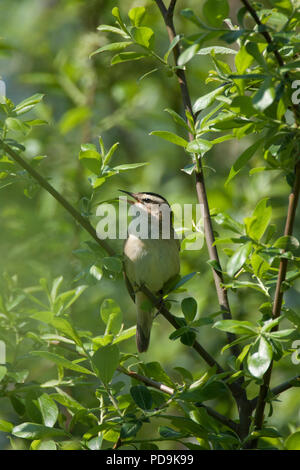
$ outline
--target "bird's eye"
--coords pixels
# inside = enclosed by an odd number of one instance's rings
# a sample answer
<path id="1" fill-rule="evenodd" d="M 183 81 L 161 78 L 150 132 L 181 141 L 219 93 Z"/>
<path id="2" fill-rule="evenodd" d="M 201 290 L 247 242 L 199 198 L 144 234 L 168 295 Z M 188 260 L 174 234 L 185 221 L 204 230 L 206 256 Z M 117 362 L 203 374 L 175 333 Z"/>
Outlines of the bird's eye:
<path id="1" fill-rule="evenodd" d="M 143 201 L 145 203 L 151 203 L 152 201 L 152 200 L 148 198 L 144 198 Z"/>

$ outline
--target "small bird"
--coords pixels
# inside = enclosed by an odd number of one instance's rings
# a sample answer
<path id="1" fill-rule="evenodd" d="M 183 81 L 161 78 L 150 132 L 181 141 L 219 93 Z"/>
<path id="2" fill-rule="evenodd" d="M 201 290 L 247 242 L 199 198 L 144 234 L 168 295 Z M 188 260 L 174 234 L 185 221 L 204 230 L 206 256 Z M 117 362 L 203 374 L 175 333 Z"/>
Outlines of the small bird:
<path id="1" fill-rule="evenodd" d="M 172 222 L 172 213 L 169 204 L 166 199 L 158 194 L 150 192 L 142 192 L 132 193 L 127 191 L 119 190 L 134 198 L 130 202 L 142 216 L 141 221 L 149 226 L 142 227 L 139 234 L 129 229 L 128 237 L 124 245 L 124 256 L 125 278 L 128 289 L 136 305 L 137 315 L 136 344 L 139 352 L 144 352 L 148 349 L 152 324 L 155 315 L 154 309 L 146 295 L 138 289 L 142 286 L 146 286 L 154 295 L 161 295 L 164 284 L 180 272 L 180 261 L 179 257 L 180 243 L 175 234 Z M 157 227 L 156 233 L 152 226 Z"/>

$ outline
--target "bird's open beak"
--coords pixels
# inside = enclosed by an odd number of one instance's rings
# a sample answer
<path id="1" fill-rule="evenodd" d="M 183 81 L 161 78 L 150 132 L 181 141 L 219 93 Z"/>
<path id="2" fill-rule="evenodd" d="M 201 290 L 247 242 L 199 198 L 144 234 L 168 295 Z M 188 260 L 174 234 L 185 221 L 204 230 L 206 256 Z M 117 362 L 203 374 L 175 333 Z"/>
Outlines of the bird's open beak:
<path id="1" fill-rule="evenodd" d="M 133 193 L 123 190 L 119 190 L 119 191 L 124 193 L 128 195 L 133 198 L 133 199 L 138 200 L 138 199 L 135 193 Z M 134 201 L 129 200 L 128 203 L 133 204 L 134 204 Z"/>

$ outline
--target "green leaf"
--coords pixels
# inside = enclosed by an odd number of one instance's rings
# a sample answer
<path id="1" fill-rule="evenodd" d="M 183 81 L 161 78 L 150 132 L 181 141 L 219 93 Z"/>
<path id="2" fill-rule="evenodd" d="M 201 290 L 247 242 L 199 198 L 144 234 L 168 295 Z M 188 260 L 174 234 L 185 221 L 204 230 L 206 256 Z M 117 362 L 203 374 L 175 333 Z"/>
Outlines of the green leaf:
<path id="1" fill-rule="evenodd" d="M 276 94 L 274 87 L 272 86 L 272 82 L 271 78 L 267 78 L 263 83 L 257 92 L 252 99 L 254 107 L 261 112 L 262 112 L 272 104 L 275 98 Z"/>
<path id="2" fill-rule="evenodd" d="M 229 45 L 230 44 L 238 40 L 238 39 L 246 32 L 242 29 L 238 30 L 232 30 L 225 33 L 220 36 L 220 38 L 222 41 L 226 41 Z"/>
<path id="3" fill-rule="evenodd" d="M 297 61 L 293 61 L 286 64 L 282 67 L 280 69 L 281 72 L 284 72 L 289 71 L 294 69 L 295 70 L 299 70 L 300 66 L 300 60 L 295 60 Z"/>
<path id="4" fill-rule="evenodd" d="M 187 321 L 188 322 L 189 322 L 193 321 L 196 315 L 197 311 L 197 301 L 192 297 L 188 297 L 184 299 L 183 299 L 181 303 L 181 308 Z"/>
<path id="5" fill-rule="evenodd" d="M 230 171 L 229 175 L 225 183 L 226 187 L 229 183 L 249 161 L 264 141 L 264 139 L 259 139 L 253 144 L 244 151 L 236 161 L 232 167 Z"/>
<path id="6" fill-rule="evenodd" d="M 181 146 L 185 148 L 188 144 L 188 142 L 186 140 L 179 136 L 171 132 L 165 131 L 153 131 L 149 134 L 151 135 L 155 135 L 160 137 L 166 140 L 179 146 Z"/>
<path id="7" fill-rule="evenodd" d="M 81 340 L 76 332 L 73 328 L 71 324 L 67 320 L 63 318 L 55 317 L 53 313 L 45 311 L 35 313 L 30 316 L 35 319 L 51 325 L 55 328 L 61 332 L 66 336 L 74 341 L 77 345 L 82 346 Z"/>
<path id="8" fill-rule="evenodd" d="M 180 170 L 188 174 L 189 175 L 191 175 L 196 169 L 196 163 L 192 163 L 187 165 L 183 168 Z"/>
<path id="9" fill-rule="evenodd" d="M 216 97 L 220 95 L 221 95 L 224 90 L 224 85 L 204 95 L 197 99 L 193 106 L 193 110 L 195 114 L 196 113 L 202 110 L 207 108 L 214 102 Z"/>
<path id="10" fill-rule="evenodd" d="M 149 162 L 142 162 L 138 163 L 126 164 L 119 165 L 113 168 L 115 170 L 119 172 L 120 171 L 126 171 L 134 169 L 147 165 L 149 165 Z"/>
<path id="11" fill-rule="evenodd" d="M 237 54 L 237 51 L 233 49 L 221 46 L 210 46 L 200 49 L 197 53 L 197 55 L 207 55 L 212 53 L 213 52 L 215 54 L 223 54 L 227 55 L 229 54 L 233 55 Z"/>
<path id="12" fill-rule="evenodd" d="M 189 62 L 196 54 L 200 47 L 200 45 L 198 44 L 193 44 L 182 52 L 179 57 L 177 62 L 178 64 L 178 66 L 182 66 Z"/>
<path id="13" fill-rule="evenodd" d="M 90 450 L 101 450 L 103 439 L 103 434 L 101 433 L 102 434 L 93 438 L 88 441 L 87 446 Z"/>
<path id="14" fill-rule="evenodd" d="M 287 235 L 279 238 L 274 242 L 273 247 L 282 249 L 282 250 L 286 251 L 290 251 L 295 250 L 299 248 L 299 242 L 296 237 L 292 236 L 287 236 Z"/>
<path id="15" fill-rule="evenodd" d="M 253 57 L 255 58 L 256 62 L 264 68 L 267 68 L 267 66 L 264 58 L 262 52 L 265 47 L 264 43 L 259 46 L 256 42 L 248 41 L 245 46 L 248 53 L 249 54 Z"/>
<path id="16" fill-rule="evenodd" d="M 119 142 L 116 142 L 116 143 L 112 145 L 108 152 L 107 152 L 103 158 L 103 166 L 108 165 L 108 164 L 114 153 L 118 147 L 119 146 Z"/>
<path id="17" fill-rule="evenodd" d="M 100 347 L 95 353 L 92 358 L 93 363 L 98 376 L 104 384 L 108 384 L 111 380 L 115 371 L 119 364 L 119 350 L 118 346 L 114 345 L 107 345 L 109 346 Z"/>
<path id="18" fill-rule="evenodd" d="M 16 118 L 10 117 L 8 117 L 5 121 L 5 123 L 8 129 L 11 130 L 17 134 L 15 136 L 17 139 L 18 135 L 26 136 L 29 132 L 30 130 L 30 127 L 20 120 Z"/>
<path id="19" fill-rule="evenodd" d="M 97 151 L 88 149 L 87 150 L 82 145 L 82 149 L 79 154 L 79 159 L 87 169 L 96 174 L 100 174 L 101 168 L 101 156 Z"/>
<path id="20" fill-rule="evenodd" d="M 13 424 L 7 421 L 0 419 L 0 431 L 3 432 L 7 432 L 11 433 L 13 429 Z"/>
<path id="21" fill-rule="evenodd" d="M 136 326 L 131 327 L 123 331 L 114 339 L 113 344 L 116 344 L 125 340 L 129 339 L 136 334 Z"/>
<path id="22" fill-rule="evenodd" d="M 243 266 L 247 260 L 252 248 L 252 244 L 253 243 L 249 242 L 244 245 L 242 245 L 239 249 L 235 251 L 234 255 L 230 258 L 227 264 L 227 272 L 230 277 L 233 277 L 237 271 L 239 271 Z"/>
<path id="23" fill-rule="evenodd" d="M 249 236 L 250 237 L 256 240 L 260 240 L 262 237 L 271 219 L 272 215 L 272 207 L 267 205 L 269 198 L 263 198 L 257 205 L 251 217 L 244 219 L 246 227 L 246 231 Z"/>
<path id="24" fill-rule="evenodd" d="M 143 19 L 146 13 L 146 9 L 143 7 L 135 7 L 131 9 L 130 8 L 128 15 L 133 25 L 137 27 L 140 26 Z"/>
<path id="25" fill-rule="evenodd" d="M 51 302 L 54 303 L 58 294 L 59 288 L 61 287 L 63 280 L 63 276 L 60 276 L 53 280 L 50 296 Z"/>
<path id="26" fill-rule="evenodd" d="M 237 70 L 238 74 L 244 74 L 247 69 L 249 68 L 252 63 L 254 59 L 253 56 L 248 53 L 246 47 L 243 45 L 238 52 L 235 58 L 235 63 Z"/>
<path id="27" fill-rule="evenodd" d="M 30 446 L 30 450 L 57 450 L 57 447 L 55 441 L 51 440 L 33 440 Z"/>
<path id="28" fill-rule="evenodd" d="M 21 102 L 14 108 L 14 112 L 18 115 L 24 114 L 25 113 L 29 111 L 39 103 L 40 103 L 44 96 L 44 94 L 34 94 L 34 95 L 28 98 L 27 98 Z"/>
<path id="29" fill-rule="evenodd" d="M 296 329 L 285 329 L 283 330 L 282 330 L 270 333 L 270 336 L 273 338 L 279 339 L 282 338 L 289 336 L 296 331 L 294 330 Z"/>
<path id="30" fill-rule="evenodd" d="M 120 308 L 118 304 L 112 299 L 106 299 L 101 303 L 100 314 L 103 321 L 106 325 L 106 329 L 105 333 L 106 335 L 110 333 L 116 334 L 119 333 L 122 323 L 122 313 Z"/>
<path id="31" fill-rule="evenodd" d="M 251 258 L 251 264 L 253 268 L 253 271 L 256 276 L 260 278 L 268 271 L 270 267 L 269 263 L 256 253 L 254 253 Z"/>
<path id="32" fill-rule="evenodd" d="M 105 335 L 99 336 L 94 337 L 92 340 L 93 344 L 97 346 L 96 350 L 100 346 L 102 347 L 113 343 L 114 335 L 107 332 L 106 331 Z"/>
<path id="33" fill-rule="evenodd" d="M 202 402 L 214 399 L 219 397 L 227 393 L 227 389 L 224 383 L 220 381 L 213 381 L 202 386 L 197 389 L 189 390 L 185 391 L 180 394 L 180 399 L 185 400 L 189 402 Z"/>
<path id="34" fill-rule="evenodd" d="M 202 156 L 209 151 L 212 147 L 213 146 L 212 143 L 206 140 L 199 138 L 196 139 L 188 143 L 186 150 L 187 151 L 191 153 L 197 153 L 201 155 Z"/>
<path id="35" fill-rule="evenodd" d="M 216 27 L 221 27 L 224 19 L 228 17 L 229 13 L 229 6 L 227 0 L 218 0 L 210 1 L 212 0 L 208 0 L 204 3 L 203 8 L 203 13 L 205 17 L 209 24 Z"/>
<path id="36" fill-rule="evenodd" d="M 142 26 L 140 27 L 133 27 L 131 31 L 132 37 L 134 38 L 135 42 L 144 47 L 150 50 L 153 46 L 154 38 L 154 33 L 152 29 L 148 27 Z"/>
<path id="37" fill-rule="evenodd" d="M 137 432 L 138 432 L 142 425 L 143 424 L 139 421 L 135 422 L 126 423 L 122 424 L 121 429 L 120 435 L 121 439 L 125 439 L 126 438 L 136 436 Z"/>
<path id="38" fill-rule="evenodd" d="M 56 404 L 54 401 L 48 394 L 44 393 L 38 398 L 38 402 L 41 413 L 43 418 L 43 422 L 45 426 L 49 427 L 53 427 L 58 417 L 58 409 Z"/>
<path id="39" fill-rule="evenodd" d="M 168 112 L 173 118 L 174 121 L 178 124 L 185 128 L 189 133 L 191 130 L 186 121 L 177 113 L 173 110 L 169 108 L 166 108 L 164 111 Z"/>
<path id="40" fill-rule="evenodd" d="M 91 53 L 89 57 L 91 57 L 95 55 L 96 54 L 109 51 L 117 51 L 122 50 L 130 46 L 130 45 L 134 43 L 131 41 L 121 41 L 123 42 L 110 43 L 103 46 Z"/>
<path id="41" fill-rule="evenodd" d="M 300 450 L 300 431 L 297 431 L 295 432 L 289 436 L 288 437 L 285 442 L 285 449 L 288 450 Z"/>
<path id="42" fill-rule="evenodd" d="M 60 404 L 69 409 L 70 409 L 70 411 L 76 413 L 74 412 L 85 410 L 85 409 L 81 404 L 68 394 L 62 390 L 63 389 L 58 388 L 59 393 L 52 393 L 50 397 Z"/>
<path id="43" fill-rule="evenodd" d="M 177 366 L 179 367 L 174 367 L 174 371 L 175 370 L 179 373 L 182 378 L 184 382 L 187 381 L 193 381 L 193 377 L 190 371 L 182 367 Z"/>
<path id="44" fill-rule="evenodd" d="M 141 409 L 146 410 L 150 410 L 152 406 L 152 402 L 153 402 L 151 393 L 148 388 L 143 385 L 139 385 L 131 387 L 130 392 L 132 397 L 135 402 Z"/>
<path id="45" fill-rule="evenodd" d="M 184 8 L 186 9 L 181 10 L 180 14 L 185 18 L 192 22 L 193 23 L 201 29 L 207 30 L 211 30 L 211 28 L 210 28 L 201 21 L 195 14 L 192 9 L 188 8 Z"/>
<path id="46" fill-rule="evenodd" d="M 190 331 L 190 327 L 189 326 L 186 326 L 179 328 L 172 332 L 169 336 L 169 338 L 170 340 L 174 340 L 181 337 L 183 335 Z"/>
<path id="47" fill-rule="evenodd" d="M 300 314 L 289 308 L 285 308 L 284 311 L 284 316 L 292 323 L 299 328 L 300 326 Z"/>
<path id="48" fill-rule="evenodd" d="M 167 426 L 159 426 L 158 431 L 159 429 L 159 434 L 166 439 L 177 439 L 181 438 L 183 434 L 180 432 L 176 431 L 171 428 Z"/>
<path id="49" fill-rule="evenodd" d="M 91 266 L 89 270 L 89 274 L 95 278 L 96 280 L 100 281 L 102 278 L 103 273 L 101 267 L 98 266 L 94 264 L 94 265 Z"/>
<path id="50" fill-rule="evenodd" d="M 249 118 L 255 114 L 256 114 L 256 112 L 253 106 L 251 98 L 248 96 L 238 96 L 233 99 L 231 105 L 231 110 L 236 113 L 240 115 L 242 114 Z"/>
<path id="51" fill-rule="evenodd" d="M 118 7 L 114 7 L 112 10 L 112 14 L 117 20 L 117 21 L 123 30 L 127 30 L 126 29 L 125 25 L 121 17 L 120 12 Z"/>
<path id="52" fill-rule="evenodd" d="M 35 356 L 39 356 L 52 362 L 53 362 L 59 366 L 63 367 L 67 369 L 73 370 L 77 372 L 92 375 L 94 375 L 91 371 L 77 364 L 72 362 L 65 358 L 56 354 L 46 351 L 32 351 L 31 354 Z"/>
<path id="53" fill-rule="evenodd" d="M 180 35 L 176 35 L 172 41 L 171 42 L 164 56 L 164 61 L 167 62 L 168 60 L 168 58 L 171 52 L 174 48 L 179 42 L 181 38 Z"/>
<path id="54" fill-rule="evenodd" d="M 102 267 L 103 267 L 109 271 L 111 271 L 115 273 L 120 273 L 122 270 L 122 263 L 120 259 L 121 258 L 113 257 L 104 257 L 102 260 Z"/>
<path id="55" fill-rule="evenodd" d="M 258 378 L 262 378 L 264 374 L 267 370 L 272 360 L 273 354 L 272 346 L 264 337 L 260 337 L 258 343 L 252 346 L 249 351 L 247 363 L 249 371 L 254 377 Z"/>
<path id="56" fill-rule="evenodd" d="M 274 428 L 270 427 L 266 427 L 262 429 L 257 431 L 253 431 L 251 434 L 251 436 L 252 438 L 263 437 L 278 438 L 283 436 Z"/>
<path id="57" fill-rule="evenodd" d="M 7 368 L 4 366 L 0 365 L 0 383 L 1 381 L 5 376 L 7 372 Z"/>
<path id="58" fill-rule="evenodd" d="M 122 36 L 125 38 L 129 38 L 128 34 L 126 32 L 119 28 L 113 26 L 107 25 L 101 25 L 97 27 L 97 30 L 103 32 L 109 32 L 117 34 Z"/>
<path id="59" fill-rule="evenodd" d="M 109 318 L 112 313 L 119 313 L 120 311 L 120 306 L 112 299 L 105 299 L 102 303 L 100 309 L 100 313 L 102 320 L 106 325 L 109 320 Z"/>
<path id="60" fill-rule="evenodd" d="M 182 277 L 181 278 L 172 289 L 172 291 L 177 289 L 183 285 L 187 282 L 193 277 L 195 276 L 196 272 L 192 272 Z"/>
<path id="61" fill-rule="evenodd" d="M 188 346 L 192 347 L 196 339 L 196 333 L 193 331 L 190 330 L 185 333 L 181 335 L 180 339 L 181 343 L 187 346 Z"/>
<path id="62" fill-rule="evenodd" d="M 14 436 L 25 439 L 33 440 L 37 439 L 41 439 L 53 437 L 66 437 L 67 433 L 61 429 L 53 428 L 34 423 L 26 422 L 12 428 L 12 433 Z"/>
<path id="63" fill-rule="evenodd" d="M 159 382 L 161 382 L 171 387 L 174 387 L 174 384 L 162 367 L 159 362 L 154 361 L 143 365 L 142 367 L 145 372 L 144 372 L 147 377 L 149 377 Z"/>
<path id="64" fill-rule="evenodd" d="M 130 52 L 122 52 L 118 54 L 117 54 L 113 57 L 111 61 L 111 65 L 115 65 L 121 63 L 129 61 L 139 60 L 147 56 L 147 54 L 146 53 Z"/>
<path id="65" fill-rule="evenodd" d="M 215 328 L 231 333 L 252 336 L 257 334 L 257 330 L 256 329 L 252 323 L 247 321 L 227 320 L 219 320 L 212 326 Z"/>
<path id="66" fill-rule="evenodd" d="M 226 213 L 218 213 L 214 218 L 214 219 L 218 225 L 219 223 L 224 229 L 228 229 L 231 230 L 236 233 L 241 235 L 244 233 L 244 229 L 243 224 L 239 223 Z"/>

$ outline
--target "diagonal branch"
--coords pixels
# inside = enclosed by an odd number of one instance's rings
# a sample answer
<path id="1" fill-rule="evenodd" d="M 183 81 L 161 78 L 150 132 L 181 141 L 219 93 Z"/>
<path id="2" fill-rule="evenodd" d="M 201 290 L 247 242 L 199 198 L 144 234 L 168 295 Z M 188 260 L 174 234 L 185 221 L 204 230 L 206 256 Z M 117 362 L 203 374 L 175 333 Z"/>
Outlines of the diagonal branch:
<path id="1" fill-rule="evenodd" d="M 277 396 L 293 387 L 298 387 L 300 383 L 300 375 L 298 375 L 289 380 L 282 383 L 275 387 L 270 390 L 273 397 Z M 255 397 L 255 398 L 251 400 L 251 406 L 253 410 L 257 405 L 258 399 L 258 398 L 259 397 Z"/>
<path id="2" fill-rule="evenodd" d="M 4 150 L 11 157 L 35 179 L 39 184 L 41 186 L 53 196 L 66 210 L 94 239 L 110 256 L 114 256 L 115 254 L 114 250 L 104 240 L 99 239 L 95 230 L 88 220 L 81 215 L 60 193 L 56 191 L 51 184 L 14 150 L 1 139 L 0 140 L 0 145 Z M 154 295 L 144 286 L 142 289 L 152 303 L 157 306 L 163 315 L 175 328 L 179 328 L 175 318 L 165 306 L 161 306 L 161 300 Z M 201 357 L 211 366 L 217 365 L 216 366 L 218 372 L 224 372 L 222 368 L 212 356 L 195 340 L 194 348 Z M 240 389 L 236 384 L 232 384 L 233 389 Z"/>
<path id="3" fill-rule="evenodd" d="M 152 303 L 158 310 L 172 325 L 175 329 L 179 329 L 181 326 L 176 322 L 176 317 L 169 312 L 169 311 L 161 301 L 162 300 L 157 298 L 145 287 L 147 286 L 142 286 L 140 289 L 149 299 Z M 212 367 L 216 365 L 216 373 L 222 373 L 225 371 L 212 356 L 196 341 L 195 341 L 192 347 L 196 350 L 199 355 L 204 359 L 206 363 Z"/>
<path id="4" fill-rule="evenodd" d="M 260 32 L 265 38 L 268 43 L 269 44 L 273 44 L 273 41 L 271 36 L 268 31 L 264 30 L 264 26 L 260 20 L 255 10 L 252 6 L 248 0 L 241 0 L 241 1 L 256 23 L 261 29 Z M 280 67 L 284 65 L 284 62 L 278 50 L 276 48 L 272 50 Z"/>

